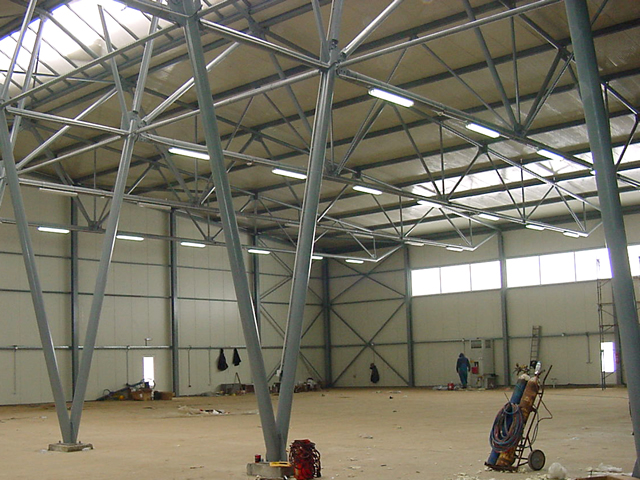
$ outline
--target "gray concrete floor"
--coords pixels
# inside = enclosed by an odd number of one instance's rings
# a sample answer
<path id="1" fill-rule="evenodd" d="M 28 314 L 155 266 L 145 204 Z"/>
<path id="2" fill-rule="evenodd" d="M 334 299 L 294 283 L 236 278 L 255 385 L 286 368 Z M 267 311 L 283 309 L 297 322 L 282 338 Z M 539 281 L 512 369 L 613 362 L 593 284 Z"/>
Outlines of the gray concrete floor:
<path id="1" fill-rule="evenodd" d="M 510 396 L 510 389 L 483 391 L 436 391 L 429 389 L 341 389 L 296 394 L 289 441 L 308 438 L 315 443 L 322 456 L 323 478 L 337 480 L 350 478 L 368 480 L 397 479 L 514 480 L 546 477 L 547 468 L 555 461 L 567 468 L 569 478 L 589 477 L 589 470 L 602 465 L 620 468 L 624 472 L 632 472 L 635 456 L 626 389 L 546 389 L 543 399 L 554 417 L 541 423 L 534 447 L 544 451 L 548 460 L 543 470 L 534 473 L 525 466 L 517 473 L 494 472 L 483 467 L 490 451 L 488 437 L 495 415 Z M 47 445 L 61 440 L 53 405 L 0 407 L 0 478 L 23 479 L 180 479 L 246 479 L 246 463 L 253 461 L 255 453 L 264 455 L 263 439 L 254 395 L 177 398 L 170 401 L 135 402 L 131 401 L 91 402 L 86 405 L 79 440 L 94 444 L 95 450 L 72 453 L 48 452 Z M 225 410 L 226 415 L 188 415 L 188 408 Z"/>

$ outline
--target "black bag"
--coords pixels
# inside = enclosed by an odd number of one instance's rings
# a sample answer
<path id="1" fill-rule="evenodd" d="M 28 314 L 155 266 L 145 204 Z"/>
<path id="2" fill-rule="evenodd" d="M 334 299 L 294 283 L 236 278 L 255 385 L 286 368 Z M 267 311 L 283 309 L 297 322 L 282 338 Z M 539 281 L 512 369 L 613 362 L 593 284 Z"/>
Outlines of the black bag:
<path id="1" fill-rule="evenodd" d="M 223 349 L 220 349 L 220 351 L 217 363 L 217 367 L 219 371 L 223 371 L 227 369 L 228 369 L 228 364 L 227 364 Z"/>
<path id="2" fill-rule="evenodd" d="M 370 367 L 371 371 L 371 375 L 370 379 L 372 383 L 376 383 L 380 380 L 380 376 L 377 368 L 375 364 L 371 362 Z"/>
<path id="3" fill-rule="evenodd" d="M 234 348 L 232 362 L 234 366 L 238 366 L 241 362 L 241 359 L 238 352 L 237 348 Z"/>

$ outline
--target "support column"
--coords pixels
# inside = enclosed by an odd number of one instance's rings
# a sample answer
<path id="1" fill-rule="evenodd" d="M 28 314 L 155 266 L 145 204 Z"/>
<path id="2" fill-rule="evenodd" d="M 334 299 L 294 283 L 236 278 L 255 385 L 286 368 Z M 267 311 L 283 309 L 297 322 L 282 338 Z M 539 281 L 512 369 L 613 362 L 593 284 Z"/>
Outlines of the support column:
<path id="1" fill-rule="evenodd" d="M 303 318 L 310 272 L 311 260 L 315 235 L 321 185 L 327 147 L 327 142 L 339 50 L 337 48 L 343 0 L 334 0 L 332 5 L 331 22 L 329 27 L 330 67 L 322 72 L 315 114 L 307 178 L 304 195 L 300 230 L 297 244 L 283 357 L 281 382 L 277 416 L 277 425 L 280 438 L 280 459 L 285 461 L 288 432 L 290 421 L 296 372 L 301 340 Z"/>
<path id="2" fill-rule="evenodd" d="M 171 346 L 172 368 L 172 379 L 173 391 L 176 396 L 180 396 L 180 366 L 179 349 L 180 345 L 179 338 L 179 320 L 178 297 L 178 250 L 176 238 L 177 238 L 177 215 L 173 208 L 170 214 L 170 235 L 171 239 L 170 243 L 170 323 Z"/>
<path id="3" fill-rule="evenodd" d="M 79 285 L 78 238 L 78 232 L 75 230 L 71 230 L 70 235 L 71 240 L 70 251 L 71 258 L 70 263 L 71 311 L 71 353 L 72 375 L 72 387 L 74 394 L 76 389 L 77 377 L 79 369 L 79 346 L 80 342 L 79 313 Z M 71 199 L 71 226 L 78 226 L 78 207 L 76 199 Z"/>
<path id="4" fill-rule="evenodd" d="M 213 178 L 217 196 L 238 306 L 250 364 L 266 448 L 266 460 L 271 461 L 281 460 L 278 448 L 279 443 L 267 380 L 250 290 L 231 191 L 225 167 L 224 159 L 213 101 L 204 58 L 197 15 L 200 5 L 200 0 L 185 0 L 181 2 L 169 2 L 170 8 L 190 16 L 183 23 L 189 56 L 192 66 L 196 92 L 200 109 Z"/>
<path id="5" fill-rule="evenodd" d="M 406 244 L 403 249 L 404 259 L 405 287 L 405 301 L 404 299 L 406 317 L 407 337 L 408 372 L 409 386 L 411 387 L 415 387 L 415 356 L 414 351 L 413 328 L 412 293 L 412 282 L 410 260 L 410 253 L 409 248 Z"/>
<path id="6" fill-rule="evenodd" d="M 503 349 L 503 364 L 504 386 L 511 386 L 511 371 L 510 348 L 509 327 L 507 305 L 507 295 L 508 291 L 507 287 L 506 262 L 506 258 L 504 250 L 504 238 L 502 232 L 498 232 L 498 254 L 500 265 L 500 275 L 501 279 L 500 296 L 501 322 L 502 327 Z"/>
<path id="7" fill-rule="evenodd" d="M 331 328 L 331 299 L 330 292 L 329 269 L 329 259 L 323 257 L 322 262 L 322 280 L 323 288 L 322 293 L 323 297 L 322 301 L 323 315 L 324 345 L 325 377 L 325 387 L 333 387 L 332 353 Z"/>
<path id="8" fill-rule="evenodd" d="M 627 384 L 636 451 L 636 459 L 633 476 L 640 479 L 640 331 L 634 291 L 627 250 L 627 242 L 612 151 L 609 121 L 602 94 L 596 56 L 587 3 L 583 0 L 566 0 L 565 2 L 574 54 L 576 59 L 579 84 L 584 110 L 590 145 L 593 157 L 605 236 L 611 262 L 613 295 L 619 324 L 623 362 L 627 376 Z"/>
<path id="9" fill-rule="evenodd" d="M 66 400 L 59 372 L 55 350 L 46 314 L 42 290 L 35 262 L 35 257 L 28 228 L 28 223 L 14 158 L 5 110 L 0 113 L 0 148 L 5 166 L 5 180 L 9 188 L 26 270 L 44 355 L 57 413 L 58 421 L 60 426 L 63 442 L 71 444 L 72 438 L 68 412 L 66 408 Z"/>

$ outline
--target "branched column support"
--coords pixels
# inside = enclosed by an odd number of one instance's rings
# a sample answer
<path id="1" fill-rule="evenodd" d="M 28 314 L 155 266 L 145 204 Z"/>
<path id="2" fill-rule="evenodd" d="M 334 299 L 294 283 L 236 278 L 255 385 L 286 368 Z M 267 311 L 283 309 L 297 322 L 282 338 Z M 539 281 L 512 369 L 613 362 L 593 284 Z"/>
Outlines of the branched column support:
<path id="1" fill-rule="evenodd" d="M 334 0 L 333 4 L 328 38 L 330 61 L 330 67 L 321 73 L 320 89 L 317 101 L 307 178 L 304 195 L 301 223 L 296 253 L 282 364 L 282 374 L 277 416 L 277 425 L 280 438 L 280 460 L 286 460 L 286 447 L 291 414 L 297 364 L 301 341 L 302 327 L 315 235 L 319 201 L 326 151 L 336 73 L 336 66 L 339 58 L 338 39 L 343 0 Z"/>
<path id="2" fill-rule="evenodd" d="M 612 284 L 621 340 L 622 356 L 627 375 L 627 384 L 636 451 L 636 459 L 633 476 L 640 479 L 640 331 L 633 284 L 628 257 L 626 236 L 612 151 L 609 121 L 602 94 L 593 38 L 587 4 L 585 0 L 566 0 L 565 2 L 572 43 L 577 65 L 579 83 L 591 149 L 593 156 L 606 242 L 609 252 L 612 271 Z"/>
<path id="3" fill-rule="evenodd" d="M 260 345 L 255 313 L 251 297 L 234 206 L 224 160 L 216 116 L 211 93 L 200 35 L 197 13 L 200 7 L 200 0 L 186 0 L 182 2 L 169 2 L 170 7 L 180 13 L 184 13 L 189 16 L 182 24 L 193 72 L 193 76 L 204 129 L 207 148 L 222 221 L 238 306 L 251 369 L 266 448 L 266 460 L 271 461 L 281 460 L 278 446 L 279 442 L 275 419 L 267 382 L 265 367 Z"/>
<path id="4" fill-rule="evenodd" d="M 27 275 L 44 355 L 62 437 L 64 443 L 72 443 L 72 439 L 69 416 L 66 406 L 65 396 L 60 376 L 52 337 L 45 309 L 42 288 L 35 263 L 35 256 L 28 228 L 28 223 L 14 158 L 6 116 L 6 111 L 1 111 L 0 116 L 0 147 L 5 167 L 5 178 L 9 189 L 12 202 Z"/>

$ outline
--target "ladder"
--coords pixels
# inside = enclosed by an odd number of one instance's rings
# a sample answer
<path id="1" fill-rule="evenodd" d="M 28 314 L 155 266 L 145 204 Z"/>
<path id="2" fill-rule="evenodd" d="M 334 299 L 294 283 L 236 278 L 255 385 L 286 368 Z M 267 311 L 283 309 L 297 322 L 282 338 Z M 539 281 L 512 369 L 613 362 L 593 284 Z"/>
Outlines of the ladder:
<path id="1" fill-rule="evenodd" d="M 531 344 L 530 355 L 530 361 L 529 365 L 532 366 L 539 360 L 539 349 L 540 339 L 541 325 L 534 325 L 532 328 Z"/>

